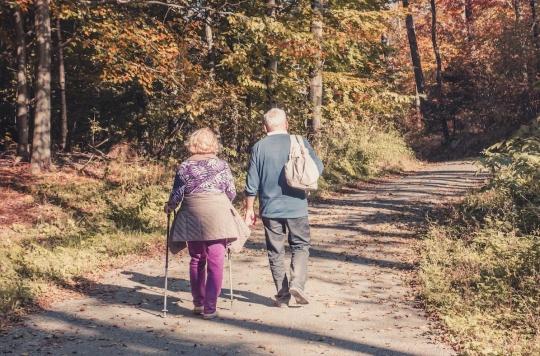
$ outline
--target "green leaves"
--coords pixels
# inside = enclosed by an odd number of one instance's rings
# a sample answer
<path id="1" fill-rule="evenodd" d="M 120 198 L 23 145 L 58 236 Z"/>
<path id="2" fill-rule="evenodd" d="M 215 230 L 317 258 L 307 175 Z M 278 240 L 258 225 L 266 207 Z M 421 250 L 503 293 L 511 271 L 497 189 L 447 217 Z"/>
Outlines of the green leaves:
<path id="1" fill-rule="evenodd" d="M 537 120 L 530 125 L 524 126 L 510 139 L 492 146 L 484 152 L 483 163 L 493 171 L 494 177 L 491 184 L 495 188 L 507 189 L 517 204 L 518 211 L 522 213 L 518 219 L 525 232 L 540 228 L 540 120 Z"/>

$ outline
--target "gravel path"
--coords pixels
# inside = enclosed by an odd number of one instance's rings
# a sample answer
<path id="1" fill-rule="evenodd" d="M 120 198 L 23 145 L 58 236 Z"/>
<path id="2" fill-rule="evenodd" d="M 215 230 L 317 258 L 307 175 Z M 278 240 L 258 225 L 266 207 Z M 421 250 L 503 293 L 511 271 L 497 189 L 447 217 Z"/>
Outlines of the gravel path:
<path id="1" fill-rule="evenodd" d="M 163 260 L 151 260 L 110 273 L 83 298 L 56 303 L 44 312 L 29 316 L 21 326 L 0 337 L 0 352 L 22 355 L 63 354 L 104 355 L 174 354 L 199 355 L 320 355 L 452 355 L 451 349 L 439 343 L 435 329 L 416 306 L 407 279 L 414 266 L 414 247 L 419 242 L 414 230 L 434 205 L 463 196 L 470 189 L 482 183 L 486 176 L 476 174 L 477 168 L 472 162 L 451 162 L 429 165 L 405 176 L 364 185 L 333 196 L 312 206 L 311 215 L 313 247 L 311 251 L 310 274 L 307 291 L 312 303 L 305 307 L 274 308 L 270 298 L 274 292 L 260 226 L 244 252 L 234 257 L 235 301 L 231 311 L 227 281 L 218 305 L 220 318 L 211 322 L 192 315 L 187 268 L 188 257 L 175 258 L 170 269 L 172 291 L 167 319 L 161 317 Z"/>

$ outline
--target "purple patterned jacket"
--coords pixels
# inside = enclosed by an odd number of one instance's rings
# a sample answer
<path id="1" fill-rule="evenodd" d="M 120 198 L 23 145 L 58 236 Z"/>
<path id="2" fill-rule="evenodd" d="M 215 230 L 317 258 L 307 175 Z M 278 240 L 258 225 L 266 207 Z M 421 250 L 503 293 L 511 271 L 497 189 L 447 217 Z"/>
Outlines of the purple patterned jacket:
<path id="1" fill-rule="evenodd" d="M 168 203 L 169 207 L 175 208 L 182 202 L 184 195 L 196 193 L 201 193 L 218 192 L 225 193 L 231 201 L 235 198 L 236 192 L 233 175 L 227 162 L 216 157 L 212 157 L 204 160 L 195 160 L 189 159 L 181 163 L 176 173 L 173 186 Z"/>

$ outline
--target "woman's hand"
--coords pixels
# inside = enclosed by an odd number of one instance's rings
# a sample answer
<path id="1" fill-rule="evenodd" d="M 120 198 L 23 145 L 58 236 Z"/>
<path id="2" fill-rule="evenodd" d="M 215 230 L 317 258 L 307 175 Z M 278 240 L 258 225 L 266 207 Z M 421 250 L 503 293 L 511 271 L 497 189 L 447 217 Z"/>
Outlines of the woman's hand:
<path id="1" fill-rule="evenodd" d="M 168 202 L 166 203 L 165 203 L 164 207 L 164 211 L 166 214 L 170 214 L 174 209 L 169 206 Z"/>

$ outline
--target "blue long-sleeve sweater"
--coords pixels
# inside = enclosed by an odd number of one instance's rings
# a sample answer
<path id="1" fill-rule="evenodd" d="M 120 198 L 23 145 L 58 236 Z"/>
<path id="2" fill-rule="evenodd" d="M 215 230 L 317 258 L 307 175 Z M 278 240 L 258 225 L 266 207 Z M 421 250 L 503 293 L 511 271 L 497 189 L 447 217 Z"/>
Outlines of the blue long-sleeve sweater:
<path id="1" fill-rule="evenodd" d="M 290 134 L 280 134 L 270 135 L 262 139 L 255 144 L 252 149 L 248 172 L 246 180 L 246 187 L 245 191 L 247 196 L 254 196 L 258 195 L 260 200 L 260 213 L 262 217 L 271 218 L 296 218 L 308 216 L 306 191 L 295 189 L 288 186 L 284 174 L 284 169 L 288 159 L 290 148 Z M 314 151 L 308 141 L 304 137 L 304 142 L 321 173 L 323 170 L 323 164 Z"/>

